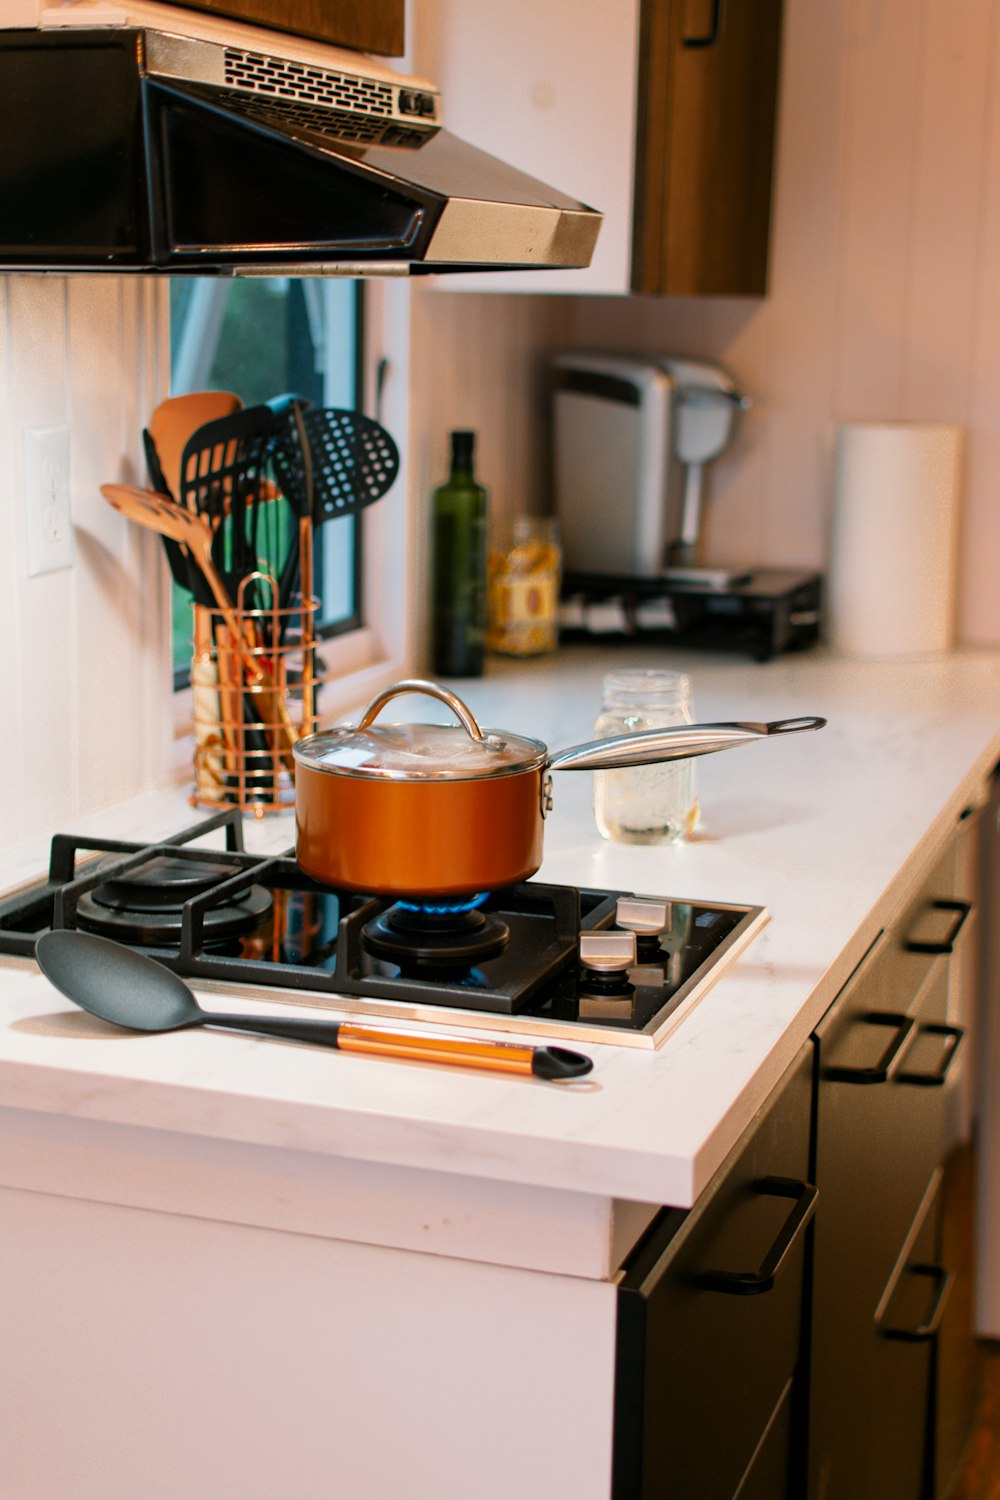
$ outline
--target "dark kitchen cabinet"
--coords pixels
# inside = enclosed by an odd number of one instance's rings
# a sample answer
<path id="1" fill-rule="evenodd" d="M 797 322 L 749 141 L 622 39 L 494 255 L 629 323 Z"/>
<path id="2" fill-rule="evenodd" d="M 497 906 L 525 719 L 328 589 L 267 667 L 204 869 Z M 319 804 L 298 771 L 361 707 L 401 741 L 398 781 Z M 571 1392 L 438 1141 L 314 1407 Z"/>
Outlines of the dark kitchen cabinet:
<path id="1" fill-rule="evenodd" d="M 956 1319 L 953 1264 L 954 1214 L 945 1215 L 947 1166 L 952 1156 L 949 1125 L 959 1084 L 964 1029 L 951 1020 L 955 958 L 971 906 L 956 894 L 957 847 L 954 841 L 893 927 L 881 934 L 815 1032 L 817 1077 L 814 1176 L 822 1201 L 816 1219 L 811 1328 L 811 1382 L 809 1424 L 809 1500 L 932 1500 L 944 1494 L 972 1412 L 949 1409 L 951 1380 L 941 1378 L 941 1356 L 946 1348 L 956 1376 L 964 1379 L 976 1360 L 971 1328 Z"/>
<path id="2" fill-rule="evenodd" d="M 185 8 L 206 11 L 233 19 L 257 24 L 350 48 L 397 57 L 404 51 L 404 0 L 166 0 L 172 4 L 182 4 Z"/>
<path id="3" fill-rule="evenodd" d="M 970 915 L 948 964 L 950 973 L 949 1020 L 965 1030 L 962 1052 L 955 1061 L 955 1086 L 950 1089 L 942 1193 L 940 1259 L 954 1275 L 935 1349 L 936 1378 L 934 1422 L 934 1495 L 946 1495 L 959 1468 L 978 1405 L 980 1372 L 975 1342 L 975 1249 L 977 1212 L 988 1214 L 988 1206 L 977 1204 L 976 1185 L 976 1088 L 984 1042 L 977 1021 L 981 1000 L 992 995 L 986 987 L 985 966 L 995 930 L 986 919 L 982 897 L 996 886 L 985 864 L 988 828 L 996 829 L 996 800 L 963 814 L 958 830 L 954 898 L 969 905 Z M 990 1274 L 984 1263 L 980 1273 L 986 1281 Z"/>
<path id="4" fill-rule="evenodd" d="M 802 1433 L 803 1306 L 809 1236 L 816 1195 L 809 1179 L 812 1065 L 811 1044 L 805 1048 L 770 1101 L 691 1211 L 665 1210 L 632 1253 L 619 1287 L 613 1500 L 783 1500 L 795 1493 L 801 1458 L 795 1443 Z"/>
<path id="5" fill-rule="evenodd" d="M 766 292 L 783 0 L 644 0 L 641 7 L 632 276 L 632 291 L 676 295 L 762 295 Z"/>

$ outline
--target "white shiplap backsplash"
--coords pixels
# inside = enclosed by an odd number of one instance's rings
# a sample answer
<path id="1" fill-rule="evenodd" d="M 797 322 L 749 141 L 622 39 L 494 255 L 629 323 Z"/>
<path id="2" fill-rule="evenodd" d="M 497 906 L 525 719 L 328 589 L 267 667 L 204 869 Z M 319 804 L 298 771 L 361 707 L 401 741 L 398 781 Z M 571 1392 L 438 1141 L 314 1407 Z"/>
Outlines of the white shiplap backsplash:
<path id="1" fill-rule="evenodd" d="M 547 429 L 548 355 L 568 341 L 572 326 L 573 302 L 568 298 L 499 294 L 449 293 L 444 278 L 436 288 L 411 288 L 411 416 L 413 429 L 424 441 L 423 483 L 431 488 L 445 479 L 449 459 L 448 432 L 467 427 L 477 431 L 476 468 L 491 494 L 491 509 L 498 514 L 534 513 L 550 508 Z"/>
<path id="2" fill-rule="evenodd" d="M 0 641 L 3 645 L 3 726 L 0 735 L 0 841 L 9 846 L 50 831 L 67 820 L 155 784 L 167 777 L 171 744 L 169 609 L 158 539 L 125 521 L 100 497 L 100 483 L 117 480 L 145 483 L 140 433 L 152 407 L 167 392 L 167 284 L 143 278 L 0 276 L 0 487 Z M 73 567 L 28 578 L 25 516 L 24 429 L 66 426 L 70 431 L 70 495 L 74 534 Z"/>

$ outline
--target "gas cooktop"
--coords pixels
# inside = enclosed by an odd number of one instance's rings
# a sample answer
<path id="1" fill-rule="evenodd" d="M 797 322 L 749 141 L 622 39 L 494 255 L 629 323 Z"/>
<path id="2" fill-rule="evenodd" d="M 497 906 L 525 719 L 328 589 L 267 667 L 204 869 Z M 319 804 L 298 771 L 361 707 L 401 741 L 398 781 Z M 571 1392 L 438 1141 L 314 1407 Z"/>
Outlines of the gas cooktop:
<path id="1" fill-rule="evenodd" d="M 241 816 L 235 808 L 204 820 L 159 843 L 147 845 L 64 835 L 53 837 L 48 874 L 0 901 L 0 952 L 31 957 L 38 937 L 47 930 L 74 926 L 115 939 L 211 989 L 403 1020 L 654 1047 L 663 1041 L 769 918 L 763 908 L 547 884 L 533 881 L 447 904 L 396 901 L 323 886 L 300 871 L 292 852 L 266 857 L 245 851 Z M 204 839 L 222 832 L 225 847 L 206 847 Z"/>

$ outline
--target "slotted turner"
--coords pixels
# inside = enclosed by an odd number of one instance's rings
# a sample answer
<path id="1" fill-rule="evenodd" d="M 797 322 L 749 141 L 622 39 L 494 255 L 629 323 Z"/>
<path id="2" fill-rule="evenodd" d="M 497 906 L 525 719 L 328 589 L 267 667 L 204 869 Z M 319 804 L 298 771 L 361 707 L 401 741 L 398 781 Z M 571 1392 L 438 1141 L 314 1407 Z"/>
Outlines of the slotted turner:
<path id="1" fill-rule="evenodd" d="M 384 496 L 395 480 L 399 469 L 399 454 L 394 440 L 380 423 L 356 411 L 332 408 L 303 409 L 299 408 L 298 418 L 293 410 L 283 416 L 283 430 L 273 450 L 274 470 L 282 490 L 299 516 L 309 515 L 314 526 L 356 512 Z M 309 451 L 304 454 L 300 433 L 304 432 Z"/>

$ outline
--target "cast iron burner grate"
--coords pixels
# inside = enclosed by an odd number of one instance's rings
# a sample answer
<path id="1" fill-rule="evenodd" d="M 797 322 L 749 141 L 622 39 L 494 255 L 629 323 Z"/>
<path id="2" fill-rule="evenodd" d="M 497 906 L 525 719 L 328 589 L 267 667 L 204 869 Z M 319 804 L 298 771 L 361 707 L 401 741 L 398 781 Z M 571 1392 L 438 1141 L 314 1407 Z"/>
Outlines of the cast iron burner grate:
<path id="1" fill-rule="evenodd" d="M 140 908 L 114 936 L 192 980 L 270 991 L 303 992 L 357 1009 L 430 1021 L 439 1007 L 451 1007 L 456 1022 L 504 1027 L 504 1017 L 517 1017 L 517 1025 L 566 1036 L 590 1035 L 653 1046 L 697 998 L 728 954 L 735 955 L 768 918 L 762 908 L 662 900 L 668 924 L 658 937 L 642 941 L 625 981 L 604 982 L 579 964 L 580 936 L 616 927 L 618 899 L 631 893 L 529 882 L 487 894 L 463 922 L 483 946 L 444 962 L 426 933 L 427 917 L 403 912 L 391 900 L 323 886 L 301 871 L 291 851 L 272 856 L 250 854 L 243 846 L 242 814 L 235 808 L 219 812 L 159 843 L 146 845 L 60 834 L 52 839 L 48 877 L 0 901 L 0 952 L 33 957 L 36 940 L 46 930 L 92 924 L 95 909 L 118 920 L 137 894 Z M 379 947 L 386 932 L 392 945 L 416 926 L 417 956 Z M 220 922 L 236 922 L 238 931 L 223 937 Z M 175 908 L 161 924 L 163 906 Z"/>
<path id="2" fill-rule="evenodd" d="M 438 905 L 399 901 L 364 926 L 362 943 L 369 952 L 398 964 L 403 972 L 425 977 L 440 969 L 445 975 L 499 955 L 509 942 L 510 932 L 508 924 L 495 914 L 484 912 L 481 908 L 489 893 L 482 893 L 465 902 Z"/>
<path id="3" fill-rule="evenodd" d="M 78 924 L 82 929 L 132 945 L 169 946 L 180 941 L 185 902 L 228 879 L 232 871 L 225 865 L 203 857 L 191 860 L 160 854 L 123 874 L 112 856 L 97 865 L 110 878 L 78 895 L 76 910 Z M 248 880 L 224 905 L 213 906 L 205 913 L 204 942 L 215 946 L 254 930 L 271 912 L 274 900 L 266 890 Z"/>

